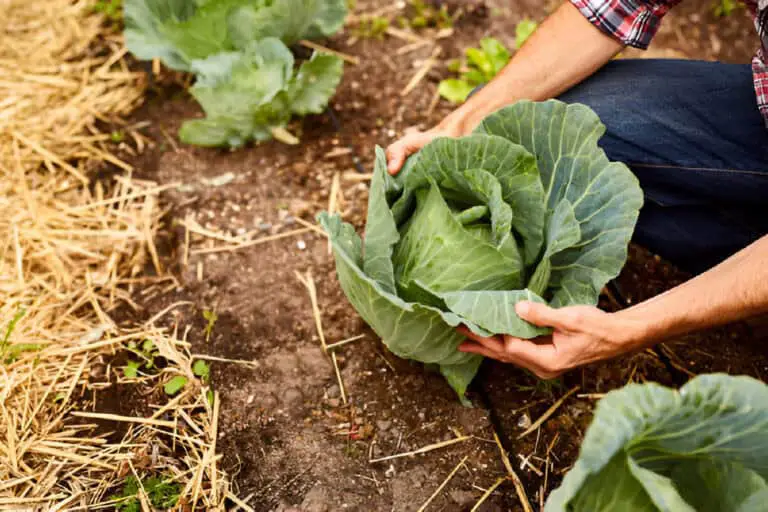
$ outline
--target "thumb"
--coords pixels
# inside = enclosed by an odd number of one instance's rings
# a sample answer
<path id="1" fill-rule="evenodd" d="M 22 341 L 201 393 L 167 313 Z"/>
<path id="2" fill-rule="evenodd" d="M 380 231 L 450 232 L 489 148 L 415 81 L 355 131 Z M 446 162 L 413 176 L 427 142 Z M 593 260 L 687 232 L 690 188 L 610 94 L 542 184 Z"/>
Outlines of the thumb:
<path id="1" fill-rule="evenodd" d="M 561 316 L 558 310 L 552 308 L 545 304 L 528 301 L 522 301 L 516 304 L 515 309 L 519 317 L 528 322 L 541 327 L 549 327 L 562 328 Z"/>
<path id="2" fill-rule="evenodd" d="M 387 169 L 389 173 L 393 175 L 397 173 L 401 168 L 403 163 L 404 157 L 404 152 L 402 146 L 398 146 L 396 147 L 392 147 L 388 153 L 388 162 Z"/>

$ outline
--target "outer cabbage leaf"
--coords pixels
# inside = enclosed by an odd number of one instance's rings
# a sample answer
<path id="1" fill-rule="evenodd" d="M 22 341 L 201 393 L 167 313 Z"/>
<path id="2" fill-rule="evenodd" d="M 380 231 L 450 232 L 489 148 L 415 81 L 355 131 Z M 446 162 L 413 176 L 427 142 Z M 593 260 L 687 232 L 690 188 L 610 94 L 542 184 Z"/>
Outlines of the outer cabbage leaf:
<path id="1" fill-rule="evenodd" d="M 186 0 L 124 0 L 125 44 L 129 51 L 138 58 L 144 60 L 159 58 L 170 68 L 180 70 L 189 70 L 189 62 L 185 55 L 167 36 L 164 31 L 165 24 L 181 23 L 189 19 L 195 12 L 197 8 L 194 2 Z"/>
<path id="2" fill-rule="evenodd" d="M 546 237 L 550 246 L 553 240 L 568 241 L 549 251 L 543 259 L 549 267 L 549 275 L 545 296 L 552 295 L 551 305 L 558 307 L 574 304 L 596 304 L 599 293 L 605 284 L 619 273 L 627 257 L 627 249 L 643 199 L 638 180 L 623 164 L 610 161 L 596 143 L 606 130 L 596 114 L 586 106 L 578 104 L 569 105 L 553 100 L 546 102 L 523 101 L 497 111 L 482 122 L 476 133 L 496 135 L 521 145 L 535 155 L 545 194 L 547 211 L 556 211 L 563 200 L 567 200 L 580 229 L 578 240 L 568 234 L 575 227 L 567 214 L 564 222 L 548 223 Z"/>
<path id="3" fill-rule="evenodd" d="M 577 462 L 566 476 L 561 486 L 550 495 L 545 508 L 546 512 L 573 511 L 595 512 L 621 510 L 728 512 L 735 510 L 757 510 L 758 498 L 768 496 L 766 481 L 768 477 L 768 385 L 750 378 L 721 375 L 704 375 L 694 379 L 677 391 L 654 384 L 632 385 L 610 393 L 598 403 L 593 421 L 586 434 Z"/>
<path id="4" fill-rule="evenodd" d="M 347 12 L 345 0 L 209 0 L 205 1 L 165 0 L 125 0 L 124 9 L 126 46 L 137 57 L 145 60 L 159 58 L 170 68 L 185 71 L 191 70 L 192 61 L 208 58 L 219 53 L 245 49 L 253 43 L 268 37 L 277 37 L 289 45 L 300 39 L 311 39 L 331 35 L 339 30 L 343 24 Z"/>
<path id="5" fill-rule="evenodd" d="M 198 73 L 198 80 L 190 91 L 205 111 L 206 119 L 186 121 L 179 132 L 182 142 L 206 146 L 240 146 L 251 140 L 261 141 L 271 139 L 273 130 L 286 125 L 294 114 L 302 115 L 312 112 L 319 112 L 327 103 L 341 79 L 343 65 L 341 59 L 334 56 L 316 54 L 293 72 L 294 59 L 287 47 L 277 38 L 267 38 L 250 45 L 245 51 L 221 53 L 200 61 L 194 61 L 192 66 Z"/>
<path id="6" fill-rule="evenodd" d="M 347 297 L 358 312 L 391 351 L 400 357 L 439 364 L 442 372 L 462 398 L 467 387 L 476 373 L 482 358 L 476 355 L 459 352 L 456 347 L 465 339 L 454 330 L 460 323 L 459 317 L 430 306 L 407 302 L 387 291 L 362 271 L 362 242 L 352 226 L 342 222 L 338 215 L 331 216 L 324 212 L 319 215 L 319 221 L 328 234 L 333 246 L 337 272 L 340 284 Z"/>
<path id="7" fill-rule="evenodd" d="M 253 40 L 268 37 L 277 37 L 290 45 L 302 39 L 314 39 L 329 36 L 335 33 L 343 26 L 347 11 L 346 0 L 274 0 L 265 6 L 253 5 L 245 5 L 233 11 L 229 17 L 229 30 L 235 44 L 241 46 Z"/>

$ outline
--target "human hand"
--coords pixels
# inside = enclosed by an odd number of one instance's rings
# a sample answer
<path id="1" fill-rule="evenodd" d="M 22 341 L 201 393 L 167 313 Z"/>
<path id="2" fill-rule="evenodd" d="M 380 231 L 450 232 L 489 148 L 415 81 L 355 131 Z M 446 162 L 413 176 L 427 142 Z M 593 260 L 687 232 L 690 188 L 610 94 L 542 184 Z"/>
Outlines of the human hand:
<path id="1" fill-rule="evenodd" d="M 606 313 L 593 306 L 572 306 L 556 309 L 543 304 L 525 301 L 516 304 L 516 312 L 523 319 L 537 326 L 554 328 L 552 334 L 529 340 L 507 335 L 498 335 L 486 338 L 473 333 L 465 327 L 459 327 L 459 332 L 470 339 L 458 347 L 460 351 L 478 354 L 504 362 L 511 363 L 529 370 L 542 379 L 550 379 L 558 376 L 568 370 L 593 362 L 612 358 L 641 347 L 643 343 L 643 326 L 635 321 L 624 318 L 614 313 Z"/>
<path id="2" fill-rule="evenodd" d="M 440 137 L 457 137 L 461 135 L 460 130 L 452 127 L 440 125 L 427 131 L 413 131 L 404 135 L 399 139 L 388 146 L 386 153 L 388 165 L 388 172 L 393 175 L 397 174 L 404 164 L 407 157 L 418 151 L 427 144 L 433 140 Z"/>

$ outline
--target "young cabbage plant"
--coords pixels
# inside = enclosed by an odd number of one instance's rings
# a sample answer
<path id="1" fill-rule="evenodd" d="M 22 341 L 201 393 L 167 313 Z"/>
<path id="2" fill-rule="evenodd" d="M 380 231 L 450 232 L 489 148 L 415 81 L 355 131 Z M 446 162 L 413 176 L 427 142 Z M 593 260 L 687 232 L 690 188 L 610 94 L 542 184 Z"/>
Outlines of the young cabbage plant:
<path id="1" fill-rule="evenodd" d="M 147 60 L 158 58 L 170 68 L 183 71 L 192 71 L 192 61 L 207 58 L 218 53 L 244 50 L 250 43 L 269 37 L 275 37 L 290 45 L 302 39 L 313 39 L 332 35 L 342 27 L 347 11 L 345 0 L 124 0 L 125 38 L 126 46 L 138 59 Z"/>
<path id="2" fill-rule="evenodd" d="M 626 259 L 628 245 L 643 201 L 638 181 L 624 164 L 609 161 L 597 144 L 605 129 L 594 112 L 585 106 L 552 100 L 540 103 L 523 101 L 488 116 L 471 136 L 436 139 L 410 158 L 396 178 L 387 173 L 384 151 L 377 147 L 364 240 L 338 216 L 320 213 L 319 220 L 332 241 L 340 285 L 353 306 L 393 353 L 401 357 L 439 365 L 444 376 L 462 399 L 481 362 L 481 357 L 456 350 L 464 338 L 454 329 L 462 323 L 479 335 L 503 333 L 529 339 L 549 332 L 517 317 L 514 307 L 521 299 L 548 303 L 554 307 L 596 303 L 602 287 L 619 273 Z"/>
<path id="3" fill-rule="evenodd" d="M 284 127 L 294 115 L 318 114 L 324 110 L 341 79 L 343 71 L 343 61 L 336 56 L 317 53 L 294 70 L 294 56 L 278 38 L 265 38 L 248 46 L 244 51 L 221 53 L 200 61 L 194 61 L 192 65 L 198 79 L 190 91 L 206 113 L 206 118 L 184 121 L 179 133 L 182 142 L 203 146 L 222 146 L 239 147 L 251 140 L 264 141 L 274 137 L 289 143 L 293 142 Z"/>
<path id="4" fill-rule="evenodd" d="M 751 378 L 715 374 L 698 376 L 677 391 L 653 383 L 629 385 L 610 393 L 597 404 L 595 416 L 586 434 L 576 463 L 546 502 L 545 512 L 612 512 L 616 511 L 657 512 L 757 512 L 766 510 L 768 495 L 768 385 Z"/>
<path id="5" fill-rule="evenodd" d="M 347 11 L 345 0 L 125 0 L 125 39 L 127 48 L 139 59 L 159 59 L 169 68 L 196 73 L 197 79 L 191 92 L 205 111 L 206 119 L 186 121 L 179 132 L 182 142 L 199 145 L 238 147 L 251 140 L 262 141 L 274 138 L 290 144 L 299 143 L 298 139 L 284 128 L 293 116 L 321 113 L 334 93 L 342 75 L 342 60 L 335 56 L 318 53 L 294 71 L 294 59 L 287 46 L 305 38 L 316 38 L 331 35 L 342 27 Z"/>

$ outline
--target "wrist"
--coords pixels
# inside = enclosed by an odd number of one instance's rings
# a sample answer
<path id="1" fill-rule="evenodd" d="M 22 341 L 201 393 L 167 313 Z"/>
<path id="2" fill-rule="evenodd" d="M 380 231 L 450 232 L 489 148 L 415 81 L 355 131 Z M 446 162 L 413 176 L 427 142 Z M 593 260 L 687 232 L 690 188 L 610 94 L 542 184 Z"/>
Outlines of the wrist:
<path id="1" fill-rule="evenodd" d="M 619 321 L 620 338 L 622 342 L 633 349 L 641 349 L 649 347 L 664 340 L 667 336 L 667 329 L 663 320 L 650 315 L 637 306 L 613 313 Z"/>
<path id="2" fill-rule="evenodd" d="M 450 137 L 460 137 L 468 134 L 468 132 L 465 128 L 465 114 L 459 109 L 457 109 L 442 120 L 435 128 L 438 131 L 445 134 Z"/>

